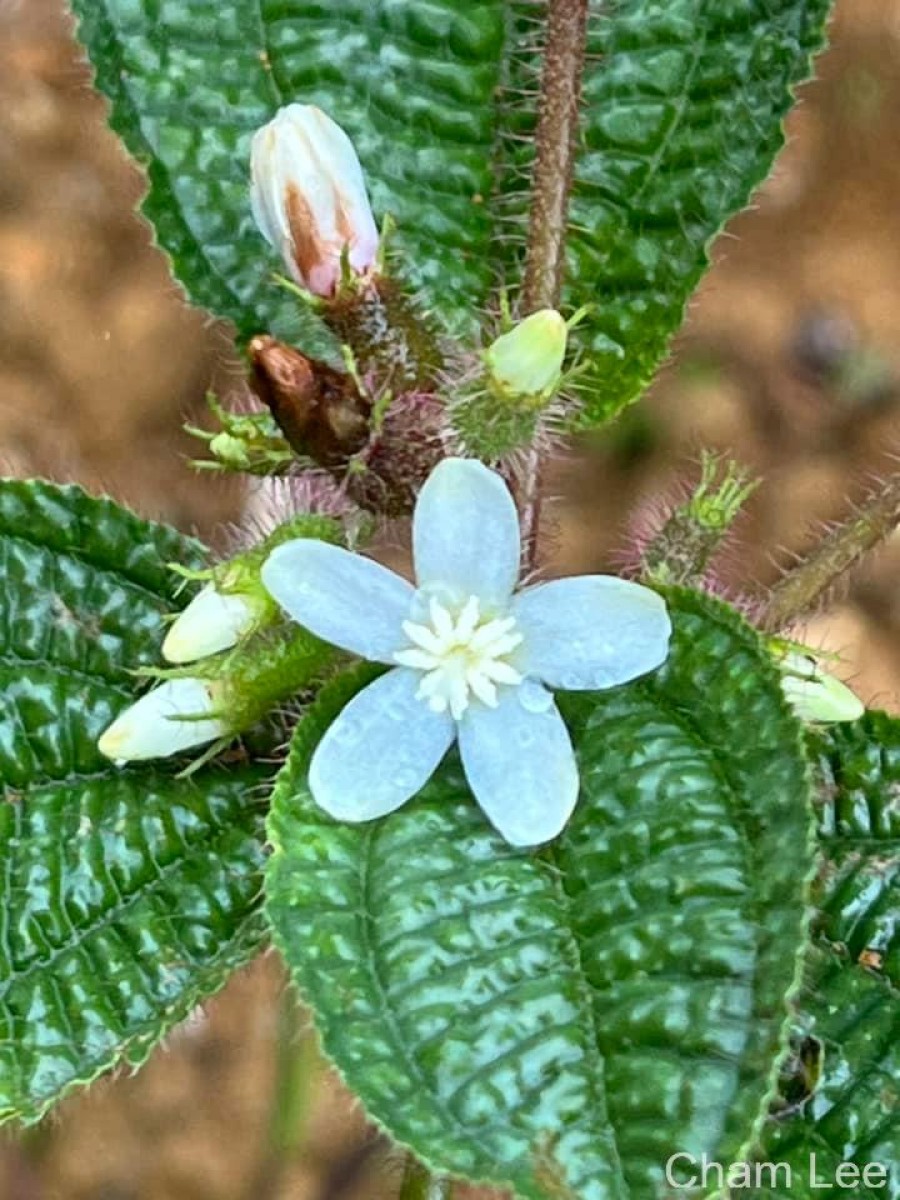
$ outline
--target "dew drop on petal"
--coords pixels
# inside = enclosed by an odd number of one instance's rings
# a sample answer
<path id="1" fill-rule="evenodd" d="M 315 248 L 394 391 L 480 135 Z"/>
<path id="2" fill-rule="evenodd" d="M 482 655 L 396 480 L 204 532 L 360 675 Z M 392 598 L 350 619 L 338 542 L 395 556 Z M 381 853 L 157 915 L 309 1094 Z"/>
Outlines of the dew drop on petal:
<path id="1" fill-rule="evenodd" d="M 551 693 L 536 681 L 527 679 L 519 686 L 518 695 L 520 703 L 527 712 L 540 713 L 547 712 L 553 704 L 553 697 Z"/>
<path id="2" fill-rule="evenodd" d="M 561 685 L 564 690 L 580 690 L 583 685 L 584 676 L 577 672 L 566 672 L 561 679 Z"/>
<path id="3" fill-rule="evenodd" d="M 351 746 L 359 741 L 362 733 L 360 725 L 351 719 L 345 717 L 337 719 L 330 732 L 335 742 L 345 746 Z"/>

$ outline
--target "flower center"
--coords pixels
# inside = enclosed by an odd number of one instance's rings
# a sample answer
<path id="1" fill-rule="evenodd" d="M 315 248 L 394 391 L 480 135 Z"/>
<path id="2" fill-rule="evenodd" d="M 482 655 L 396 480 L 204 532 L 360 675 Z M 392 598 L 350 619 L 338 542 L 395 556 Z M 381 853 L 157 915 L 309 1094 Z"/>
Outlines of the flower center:
<path id="1" fill-rule="evenodd" d="M 508 662 L 508 657 L 523 641 L 512 616 L 482 620 L 479 598 L 471 595 L 456 616 L 435 596 L 429 600 L 429 621 L 404 621 L 403 630 L 412 645 L 395 653 L 394 658 L 397 663 L 424 673 L 417 694 L 434 712 L 450 712 L 454 719 L 459 720 L 474 697 L 490 707 L 498 705 L 497 685 L 519 685 L 524 677 Z"/>

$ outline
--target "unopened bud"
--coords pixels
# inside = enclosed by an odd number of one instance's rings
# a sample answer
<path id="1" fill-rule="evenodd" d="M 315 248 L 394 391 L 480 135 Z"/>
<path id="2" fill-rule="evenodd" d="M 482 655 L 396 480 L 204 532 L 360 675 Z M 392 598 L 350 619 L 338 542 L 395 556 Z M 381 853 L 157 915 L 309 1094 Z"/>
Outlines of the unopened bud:
<path id="1" fill-rule="evenodd" d="M 213 681 L 196 678 L 175 678 L 167 680 L 144 695 L 116 718 L 99 739 L 98 748 L 103 755 L 119 763 L 165 757 L 199 746 L 229 734 L 229 727 L 219 714 L 220 685 Z"/>
<path id="2" fill-rule="evenodd" d="M 229 649 L 266 618 L 270 606 L 262 594 L 223 593 L 212 582 L 202 588 L 170 627 L 162 647 L 162 655 L 170 663 L 183 664 Z"/>
<path id="3" fill-rule="evenodd" d="M 185 572 L 190 577 L 208 581 L 173 622 L 162 644 L 162 658 L 173 664 L 192 663 L 230 649 L 275 622 L 280 614 L 278 606 L 263 586 L 261 575 L 261 565 L 275 547 L 298 536 L 316 538 L 338 544 L 343 540 L 343 526 L 336 519 L 310 513 L 300 513 L 279 525 L 262 540 L 217 566 L 201 572 Z"/>
<path id="4" fill-rule="evenodd" d="M 524 397 L 542 399 L 552 395 L 560 383 L 567 342 L 567 324 L 555 309 L 544 309 L 528 316 L 511 330 L 497 338 L 486 351 L 484 356 L 490 383 L 500 394 L 516 398 Z"/>
<path id="5" fill-rule="evenodd" d="M 375 265 L 378 249 L 378 235 L 367 195 L 364 177 L 354 146 L 345 132 L 316 106 L 292 104 L 279 110 L 274 119 L 254 134 L 251 150 L 251 201 L 254 218 L 265 239 L 280 253 L 291 278 L 310 292 L 321 297 L 333 297 L 341 278 L 343 256 L 352 272 L 362 276 Z"/>
<path id="6" fill-rule="evenodd" d="M 782 673 L 782 689 L 797 716 L 805 722 L 826 723 L 854 721 L 863 716 L 865 709 L 863 704 L 847 685 L 824 670 L 814 656 L 793 650 L 780 653 L 780 665 Z"/>

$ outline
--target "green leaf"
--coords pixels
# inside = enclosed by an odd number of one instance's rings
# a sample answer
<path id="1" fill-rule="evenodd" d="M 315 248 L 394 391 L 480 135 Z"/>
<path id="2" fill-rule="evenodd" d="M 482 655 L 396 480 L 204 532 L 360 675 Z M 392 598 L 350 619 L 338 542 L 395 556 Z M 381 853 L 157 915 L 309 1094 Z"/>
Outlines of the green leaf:
<path id="1" fill-rule="evenodd" d="M 821 47 L 829 0 L 591 0 L 588 66 L 584 81 L 584 118 L 570 211 L 567 300 L 574 306 L 587 302 L 594 306 L 582 332 L 591 369 L 582 381 L 585 425 L 599 424 L 639 395 L 648 384 L 682 318 L 684 307 L 708 264 L 707 245 L 729 217 L 744 206 L 769 169 L 784 140 L 781 123 L 793 100 L 792 87 L 809 76 L 811 56 Z"/>
<path id="2" fill-rule="evenodd" d="M 96 69 L 97 84 L 111 101 L 111 121 L 149 177 L 144 208 L 191 299 L 234 321 L 243 340 L 265 330 L 321 355 L 336 349 L 322 325 L 271 280 L 277 263 L 252 224 L 248 194 L 249 138 L 280 106 L 295 100 L 318 104 L 345 126 L 359 148 L 376 214 L 396 217 L 395 264 L 452 329 L 471 330 L 499 274 L 515 288 L 524 258 L 539 66 L 538 9 L 526 0 L 485 0 L 460 6 L 455 0 L 348 0 L 338 6 L 295 0 L 73 0 L 80 33 Z M 765 176 L 783 140 L 781 122 L 821 40 L 830 0 L 591 0 L 582 125 L 570 211 L 567 303 L 595 306 L 578 336 L 592 369 L 581 379 L 585 424 L 601 423 L 638 395 L 653 375 L 707 262 L 707 244 Z"/>
<path id="3" fill-rule="evenodd" d="M 346 0 L 338 5 L 291 0 L 73 0 L 81 37 L 95 67 L 98 86 L 111 100 L 111 122 L 148 174 L 149 192 L 143 207 L 191 300 L 234 321 L 243 340 L 263 330 L 312 349 L 325 344 L 319 322 L 298 323 L 297 303 L 271 282 L 272 271 L 283 269 L 254 227 L 249 210 L 249 136 L 283 104 L 296 101 L 320 105 L 352 135 L 363 164 L 377 216 L 390 212 L 400 224 L 394 243 L 403 273 L 451 324 L 471 324 L 495 276 L 490 249 L 496 231 L 490 205 L 499 90 L 505 76 L 505 32 L 513 10 L 527 8 L 527 0 L 487 0 L 461 5 L 454 0 Z"/>
<path id="4" fill-rule="evenodd" d="M 35 1121 L 61 1093 L 120 1062 L 141 1063 L 158 1040 L 256 950 L 265 932 L 258 905 L 262 860 L 263 773 L 255 768 L 207 768 L 187 780 L 175 778 L 175 768 L 141 765 L 119 770 L 97 753 L 95 740 L 114 715 L 130 702 L 137 686 L 132 670 L 157 659 L 164 614 L 178 607 L 179 581 L 164 566 L 170 560 L 194 567 L 203 565 L 203 547 L 170 529 L 144 522 L 107 500 L 91 499 L 77 488 L 4 480 L 0 485 L 0 543 L 5 581 L 0 606 L 0 857 L 4 885 L 0 899 L 0 1117 Z"/>
<path id="5" fill-rule="evenodd" d="M 834 1184 L 839 1163 L 882 1164 L 890 1171 L 886 1186 L 849 1188 L 854 1195 L 895 1200 L 900 1194 L 900 894 L 900 720 L 873 711 L 858 722 L 833 728 L 814 739 L 823 784 L 819 818 L 822 859 L 813 897 L 820 909 L 814 927 L 816 945 L 807 969 L 796 1036 L 817 1052 L 821 1074 L 810 1099 L 773 1117 L 765 1131 L 759 1160 L 788 1164 L 790 1181 L 782 1169 L 776 1181 L 767 1177 L 753 1196 L 799 1200 L 847 1196 L 848 1188 Z M 816 1175 L 810 1173 L 810 1155 L 816 1154 Z"/>
<path id="6" fill-rule="evenodd" d="M 276 786 L 268 831 L 274 850 L 267 869 L 267 909 L 276 940 L 298 985 L 315 1009 L 324 1045 L 372 1116 L 434 1167 L 461 1176 L 510 1184 L 525 1198 L 612 1200 L 656 1196 L 666 1158 L 680 1148 L 723 1155 L 740 1153 L 766 1103 L 804 936 L 806 883 L 811 865 L 808 770 L 798 726 L 784 704 L 777 676 L 755 633 L 733 611 L 714 599 L 676 590 L 668 593 L 676 628 L 670 659 L 661 671 L 628 687 L 564 699 L 581 764 L 583 797 L 563 837 L 540 852 L 515 852 L 495 835 L 470 796 L 454 753 L 412 803 L 383 820 L 359 826 L 336 824 L 314 806 L 305 783 L 310 752 L 329 721 L 360 683 L 353 678 L 323 692 L 315 712 L 302 723 Z"/>

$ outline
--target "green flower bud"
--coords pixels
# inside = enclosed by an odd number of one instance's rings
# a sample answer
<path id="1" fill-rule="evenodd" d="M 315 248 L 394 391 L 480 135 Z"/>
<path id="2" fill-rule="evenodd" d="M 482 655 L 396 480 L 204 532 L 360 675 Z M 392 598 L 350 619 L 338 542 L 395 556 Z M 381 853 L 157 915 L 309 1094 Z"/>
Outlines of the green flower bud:
<path id="1" fill-rule="evenodd" d="M 497 338 L 484 354 L 490 388 L 500 395 L 511 398 L 523 398 L 546 399 L 556 391 L 562 378 L 562 368 L 566 350 L 568 328 L 562 316 L 555 309 L 544 309 L 528 316 L 511 330 Z"/>

